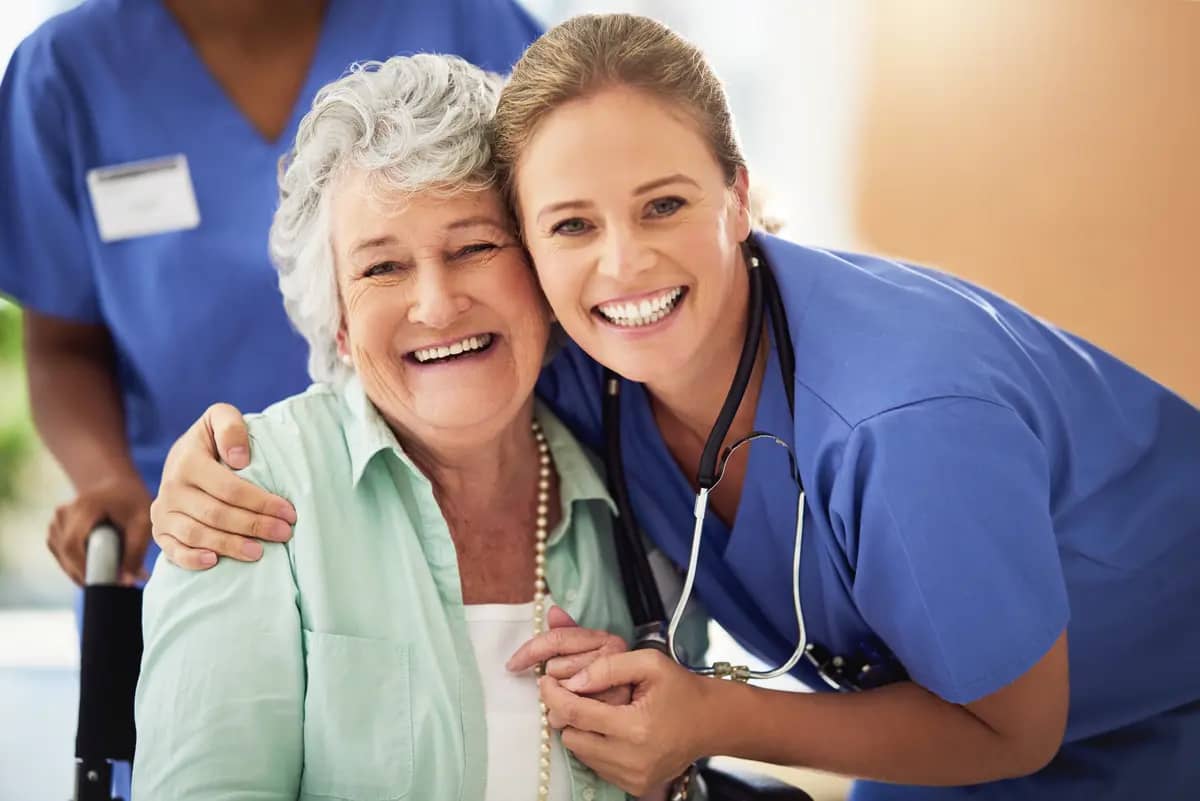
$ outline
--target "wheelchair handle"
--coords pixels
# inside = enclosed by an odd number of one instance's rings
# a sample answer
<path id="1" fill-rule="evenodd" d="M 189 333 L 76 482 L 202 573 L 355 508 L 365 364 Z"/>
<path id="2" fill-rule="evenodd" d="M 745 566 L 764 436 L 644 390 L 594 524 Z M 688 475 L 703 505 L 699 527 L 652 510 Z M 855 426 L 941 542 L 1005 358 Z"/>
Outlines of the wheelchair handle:
<path id="1" fill-rule="evenodd" d="M 121 561 L 122 539 L 116 528 L 106 523 L 97 526 L 89 533 L 86 543 L 85 586 L 114 585 L 118 583 L 119 569 Z"/>

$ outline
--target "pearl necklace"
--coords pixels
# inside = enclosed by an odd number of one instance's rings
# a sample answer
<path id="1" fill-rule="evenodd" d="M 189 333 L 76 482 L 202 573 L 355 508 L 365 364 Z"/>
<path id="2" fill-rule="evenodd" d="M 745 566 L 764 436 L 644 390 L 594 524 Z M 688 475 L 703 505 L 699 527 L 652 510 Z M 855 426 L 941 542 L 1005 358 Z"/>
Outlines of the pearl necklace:
<path id="1" fill-rule="evenodd" d="M 536 515 L 534 604 L 533 609 L 533 636 L 537 636 L 545 632 L 545 602 L 547 585 L 545 571 L 549 505 L 551 460 L 549 448 L 539 423 L 534 419 L 532 428 L 539 455 L 539 472 Z M 538 801 L 547 801 L 550 792 L 551 734 L 546 704 L 539 699 L 540 721 Z M 544 674 L 544 664 L 538 664 L 535 668 L 535 674 L 540 677 Z"/>

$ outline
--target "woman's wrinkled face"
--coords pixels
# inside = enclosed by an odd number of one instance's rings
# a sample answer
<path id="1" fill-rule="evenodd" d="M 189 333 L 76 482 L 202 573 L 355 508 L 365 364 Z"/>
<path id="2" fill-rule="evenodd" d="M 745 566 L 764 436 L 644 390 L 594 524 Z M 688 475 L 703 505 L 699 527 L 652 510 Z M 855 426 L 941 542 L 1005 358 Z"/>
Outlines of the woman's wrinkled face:
<path id="1" fill-rule="evenodd" d="M 427 193 L 382 203 L 363 172 L 352 172 L 341 178 L 332 198 L 332 237 L 344 324 L 338 338 L 339 350 L 349 354 L 368 396 L 392 426 L 417 438 L 475 433 L 485 437 L 504 429 L 528 403 L 546 351 L 550 315 L 497 191 L 464 192 L 446 198 Z"/>
<path id="2" fill-rule="evenodd" d="M 746 171 L 742 170 L 731 187 L 695 121 L 678 108 L 642 91 L 618 86 L 563 105 L 542 120 L 519 161 L 514 180 L 525 238 L 547 299 L 567 333 L 594 358 L 631 380 L 651 382 L 691 365 L 746 291 L 739 246 L 750 232 Z"/>

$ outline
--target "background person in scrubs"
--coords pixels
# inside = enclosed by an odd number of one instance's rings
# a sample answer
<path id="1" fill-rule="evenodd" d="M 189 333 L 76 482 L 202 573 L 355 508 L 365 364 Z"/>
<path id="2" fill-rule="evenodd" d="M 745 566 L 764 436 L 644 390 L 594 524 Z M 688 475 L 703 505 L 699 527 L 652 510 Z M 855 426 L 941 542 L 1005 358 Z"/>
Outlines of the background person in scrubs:
<path id="1" fill-rule="evenodd" d="M 275 170 L 316 90 L 356 62 L 423 50 L 457 54 L 487 69 L 505 73 L 539 29 L 513 0 L 336 0 L 92 0 L 47 22 L 16 49 L 0 90 L 0 181 L 9 197 L 0 213 L 0 289 L 23 306 L 31 403 L 40 433 L 70 478 L 79 496 L 56 513 L 47 542 L 65 571 L 81 582 L 85 536 L 98 521 L 108 517 L 127 534 L 123 579 L 132 582 L 158 553 L 149 543 L 149 507 L 169 445 L 210 402 L 231 398 L 248 408 L 261 408 L 306 387 L 306 346 L 287 322 L 267 255 L 266 234 L 276 199 Z"/>
<path id="2" fill-rule="evenodd" d="M 544 681 L 543 694 L 568 746 L 602 776 L 632 792 L 671 777 L 700 755 L 725 754 L 858 776 L 853 798 L 866 799 L 1187 799 L 1200 781 L 1200 492 L 1200 411 L 1098 348 L 1032 317 L 1002 298 L 939 272 L 862 255 L 832 253 L 753 233 L 779 283 L 796 357 L 794 413 L 789 411 L 775 349 L 763 347 L 729 439 L 762 429 L 792 446 L 808 491 L 800 583 L 810 642 L 885 669 L 886 684 L 849 695 L 785 693 L 694 676 L 653 651 L 603 657 L 564 687 Z M 750 235 L 748 174 L 719 84 L 695 49 L 649 19 L 614 16 L 572 20 L 544 35 L 520 61 L 497 109 L 498 158 L 512 176 L 517 216 L 555 315 L 574 341 L 544 373 L 540 393 L 590 446 L 601 447 L 602 362 L 622 375 L 624 463 L 638 520 L 676 565 L 686 564 L 691 532 L 694 465 L 730 382 L 745 333 L 748 283 L 741 245 Z M 791 564 L 796 496 L 781 450 L 757 448 L 733 463 L 711 502 L 696 592 L 716 621 L 765 662 L 782 663 L 795 646 Z M 190 488 L 168 488 L 155 507 L 156 534 L 182 518 L 206 521 L 195 546 L 224 549 L 221 501 L 241 508 L 237 533 L 250 533 L 268 499 L 213 473 L 211 431 L 218 431 L 222 454 L 247 445 L 244 427 L 219 409 L 194 428 L 171 457 L 168 473 Z M 634 684 L 634 703 L 611 709 L 582 696 L 618 684 Z M 554 655 L 554 643 L 542 638 L 518 653 L 513 668 Z M 820 690 L 821 679 L 802 662 L 795 676 Z"/>
<path id="3" fill-rule="evenodd" d="M 265 240 L 277 199 L 276 170 L 317 90 L 356 62 L 421 51 L 457 54 L 491 71 L 506 72 L 539 28 L 514 0 L 92 0 L 41 25 L 14 53 L 0 88 L 0 182 L 8 198 L 0 208 L 0 289 L 24 308 L 26 359 L 35 424 L 79 494 L 56 512 L 47 541 L 63 569 L 77 583 L 83 579 L 84 537 L 106 517 L 126 534 L 122 579 L 131 583 L 152 565 L 159 549 L 150 542 L 149 508 L 170 442 L 213 400 L 236 398 L 247 408 L 262 408 L 307 387 L 307 347 L 285 316 Z M 114 770 L 116 792 L 128 799 L 128 767 Z M 257 558 L 262 548 L 255 542 L 242 554 Z"/>

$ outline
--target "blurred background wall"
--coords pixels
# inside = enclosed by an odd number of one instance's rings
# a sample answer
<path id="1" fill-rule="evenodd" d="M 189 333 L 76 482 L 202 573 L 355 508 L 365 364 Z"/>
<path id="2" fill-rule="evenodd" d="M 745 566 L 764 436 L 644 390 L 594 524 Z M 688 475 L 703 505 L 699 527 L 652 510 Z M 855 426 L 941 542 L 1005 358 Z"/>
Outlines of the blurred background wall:
<path id="1" fill-rule="evenodd" d="M 662 19 L 704 48 L 727 85 L 756 183 L 766 190 L 770 211 L 786 221 L 785 234 L 807 244 L 872 250 L 941 267 L 1006 294 L 1040 314 L 1103 345 L 1196 402 L 1200 402 L 1200 274 L 1192 254 L 1200 202 L 1200 45 L 1200 3 L 1183 0 L 657 0 L 527 0 L 526 6 L 548 24 L 582 11 L 634 11 Z M 0 297 L 0 801 L 66 797 L 74 711 L 74 645 L 70 587 L 42 543 L 53 506 L 69 498 L 69 487 L 33 438 L 21 376 L 18 311 Z M 0 66 L 18 42 L 44 18 L 75 3 L 70 0 L 20 0 L 0 5 Z M 806 778 L 806 786 L 820 799 L 840 798 L 847 785 Z"/>
<path id="2" fill-rule="evenodd" d="M 862 114 L 856 128 L 860 141 L 854 155 L 853 229 L 862 246 L 937 265 L 1004 293 L 1039 314 L 1098 343 L 1189 398 L 1200 403 L 1200 270 L 1196 269 L 1200 203 L 1200 3 L 1171 0 L 1104 2 L 1100 0 L 872 0 L 867 18 Z"/>

